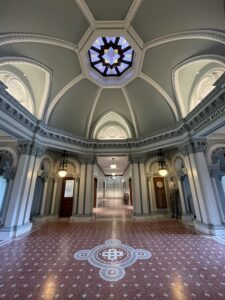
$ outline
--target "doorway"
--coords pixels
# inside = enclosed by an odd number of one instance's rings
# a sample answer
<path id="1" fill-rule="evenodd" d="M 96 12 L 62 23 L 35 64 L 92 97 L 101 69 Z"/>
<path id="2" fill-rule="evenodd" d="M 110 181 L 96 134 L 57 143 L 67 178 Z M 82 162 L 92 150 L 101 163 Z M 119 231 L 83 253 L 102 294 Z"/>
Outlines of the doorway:
<path id="1" fill-rule="evenodd" d="M 70 177 L 66 177 L 68 178 L 63 178 L 62 190 L 61 199 L 60 209 L 59 213 L 59 217 L 70 217 L 72 214 L 73 201 L 74 187 L 74 178 Z"/>
<path id="2" fill-rule="evenodd" d="M 156 205 L 157 209 L 167 209 L 167 202 L 165 188 L 164 182 L 164 178 L 162 177 L 154 177 L 154 184 L 156 199 Z"/>
<path id="3" fill-rule="evenodd" d="M 94 195 L 93 208 L 96 208 L 97 204 L 96 206 L 97 200 L 97 189 L 98 181 L 96 177 L 94 179 Z"/>

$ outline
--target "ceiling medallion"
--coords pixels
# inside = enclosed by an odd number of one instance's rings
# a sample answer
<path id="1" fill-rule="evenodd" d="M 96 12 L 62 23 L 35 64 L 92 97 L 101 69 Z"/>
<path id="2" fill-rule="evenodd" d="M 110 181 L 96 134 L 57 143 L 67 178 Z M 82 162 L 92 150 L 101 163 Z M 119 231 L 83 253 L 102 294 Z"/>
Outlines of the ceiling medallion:
<path id="1" fill-rule="evenodd" d="M 104 76 L 108 77 L 111 76 L 119 76 L 125 72 L 129 68 L 132 66 L 134 51 L 124 37 L 97 37 L 97 38 L 92 45 L 88 52 L 91 66 L 98 72 Z"/>

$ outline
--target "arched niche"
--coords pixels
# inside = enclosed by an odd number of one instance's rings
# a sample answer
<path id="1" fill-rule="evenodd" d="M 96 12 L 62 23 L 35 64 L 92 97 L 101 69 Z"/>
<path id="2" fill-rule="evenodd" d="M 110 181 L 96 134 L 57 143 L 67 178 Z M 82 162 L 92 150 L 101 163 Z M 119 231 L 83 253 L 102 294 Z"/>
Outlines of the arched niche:
<path id="1" fill-rule="evenodd" d="M 34 103 L 31 94 L 29 90 L 23 81 L 16 75 L 8 71 L 2 70 L 0 70 L 0 81 L 1 81 L 7 86 L 6 91 L 31 113 L 33 114 L 35 113 L 34 108 Z"/>
<path id="2" fill-rule="evenodd" d="M 214 84 L 219 77 L 225 72 L 225 62 L 224 57 L 217 56 L 213 55 L 202 55 L 187 60 L 178 65 L 173 71 L 172 76 L 174 90 L 178 103 L 181 115 L 181 117 L 186 117 L 214 88 Z"/>
<path id="3" fill-rule="evenodd" d="M 92 138 L 96 139 L 107 140 L 111 140 L 115 139 L 115 140 L 132 138 L 132 135 L 130 127 L 128 123 L 125 119 L 125 118 L 115 112 L 111 111 L 109 112 L 108 112 L 102 116 L 100 118 L 97 122 L 94 128 Z"/>

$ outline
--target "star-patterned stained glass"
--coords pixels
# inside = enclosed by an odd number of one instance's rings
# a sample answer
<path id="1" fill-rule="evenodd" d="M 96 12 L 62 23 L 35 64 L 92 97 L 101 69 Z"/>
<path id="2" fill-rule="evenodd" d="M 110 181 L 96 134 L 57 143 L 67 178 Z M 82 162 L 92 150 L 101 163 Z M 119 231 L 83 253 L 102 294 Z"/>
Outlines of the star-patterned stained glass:
<path id="1" fill-rule="evenodd" d="M 132 66 L 133 60 L 134 51 L 124 37 L 98 37 L 94 42 L 91 47 L 88 51 L 89 56 L 91 65 L 93 68 L 104 76 L 119 76 L 125 72 L 129 68 Z"/>

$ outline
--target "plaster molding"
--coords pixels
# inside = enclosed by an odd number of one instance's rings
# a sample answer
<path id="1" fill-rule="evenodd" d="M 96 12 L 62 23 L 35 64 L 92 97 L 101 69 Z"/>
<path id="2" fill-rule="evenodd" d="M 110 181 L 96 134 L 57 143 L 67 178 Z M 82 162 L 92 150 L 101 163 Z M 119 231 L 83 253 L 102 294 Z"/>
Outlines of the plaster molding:
<path id="1" fill-rule="evenodd" d="M 39 69 L 45 73 L 45 86 L 43 92 L 43 94 L 39 110 L 37 113 L 37 117 L 38 119 L 42 119 L 44 115 L 47 103 L 49 98 L 51 85 L 52 79 L 52 73 L 48 67 L 38 62 L 28 58 L 12 57 L 3 57 L 1 58 L 0 59 L 0 67 L 5 65 L 14 63 L 21 64 L 30 65 Z"/>
<path id="2" fill-rule="evenodd" d="M 156 82 L 148 76 L 145 74 L 141 72 L 139 75 L 139 77 L 146 81 L 148 83 L 156 89 L 163 97 L 167 102 L 171 109 L 174 115 L 177 122 L 179 121 L 179 118 L 177 108 L 174 102 L 162 87 Z"/>
<path id="3" fill-rule="evenodd" d="M 75 2 L 79 7 L 82 13 L 89 23 L 89 24 L 93 26 L 95 22 L 94 16 L 93 15 L 91 11 L 86 3 L 86 1 L 82 0 L 75 0 Z"/>
<path id="4" fill-rule="evenodd" d="M 205 61 L 206 60 L 210 60 L 211 62 L 215 62 L 221 64 L 221 66 L 224 66 L 225 64 L 225 60 L 223 56 L 215 55 L 207 54 L 209 55 L 202 55 L 193 57 L 182 62 L 177 65 L 172 71 L 172 81 L 174 93 L 178 103 L 182 118 L 183 117 L 185 117 L 188 113 L 185 109 L 184 104 L 184 100 L 180 89 L 179 82 L 179 72 L 184 68 L 191 64 L 192 64 Z"/>
<path id="5" fill-rule="evenodd" d="M 86 138 L 89 138 L 91 136 L 90 129 L 91 126 L 94 113 L 96 107 L 101 94 L 103 89 L 102 88 L 98 88 L 98 89 L 95 95 L 93 103 L 89 116 L 87 120 L 86 131 L 86 135 L 85 133 Z"/>
<path id="6" fill-rule="evenodd" d="M 125 86 L 123 89 L 122 87 L 122 91 L 124 96 L 131 115 L 133 125 L 135 130 L 135 134 L 136 138 L 139 137 L 140 133 L 137 120 L 135 115 L 134 110 L 131 103 L 128 91 L 127 90 Z"/>
<path id="7" fill-rule="evenodd" d="M 50 116 L 57 104 L 65 93 L 72 87 L 80 81 L 85 78 L 83 74 L 80 74 L 68 83 L 55 97 L 51 102 L 49 105 L 48 110 L 47 109 L 45 120 L 46 118 L 46 123 L 48 123 Z"/>
<path id="8" fill-rule="evenodd" d="M 225 34 L 219 31 L 213 30 L 201 29 L 203 30 L 195 30 L 180 32 L 168 35 L 166 35 L 148 42 L 144 44 L 144 51 L 146 51 L 151 48 L 162 45 L 167 43 L 181 40 L 194 39 L 199 39 L 208 40 L 216 42 L 223 44 L 225 44 Z"/>
<path id="9" fill-rule="evenodd" d="M 9 71 L 1 70 L 0 71 L 0 80 L 7 86 L 6 91 L 15 98 L 16 102 L 17 101 L 25 108 L 30 112 L 35 115 L 35 106 L 33 97 L 31 95 L 30 91 L 24 82 L 20 77 Z"/>
<path id="10" fill-rule="evenodd" d="M 136 42 L 140 48 L 141 49 L 145 48 L 144 47 L 144 43 L 140 36 L 138 34 L 132 26 L 130 25 L 127 29 L 127 30 L 130 35 Z M 142 68 L 142 65 L 141 66 Z"/>
<path id="11" fill-rule="evenodd" d="M 73 51 L 78 54 L 78 49 L 76 45 L 74 44 L 60 39 L 45 35 L 32 34 L 22 33 L 9 33 L 11 34 L 6 34 L 0 35 L 0 46 L 7 45 L 5 44 L 20 43 L 36 43 L 47 44 L 56 46 L 68 49 L 69 50 Z"/>
<path id="12" fill-rule="evenodd" d="M 13 159 L 13 162 L 12 167 L 17 167 L 18 162 L 19 158 L 19 154 L 18 151 L 11 147 L 5 146 L 1 146 L 0 144 L 0 153 L 3 152 L 9 152 Z"/>
<path id="13" fill-rule="evenodd" d="M 126 23 L 129 24 L 131 23 L 137 12 L 142 3 L 143 0 L 133 0 L 133 1 L 128 12 L 126 17 L 125 20 Z"/>
<path id="14" fill-rule="evenodd" d="M 219 151 L 224 151 L 225 153 L 225 142 L 221 142 L 223 143 L 216 143 L 212 145 L 208 146 L 207 150 L 206 151 L 206 159 L 208 164 L 214 164 L 215 162 L 215 157 L 216 153 L 221 152 Z"/>

